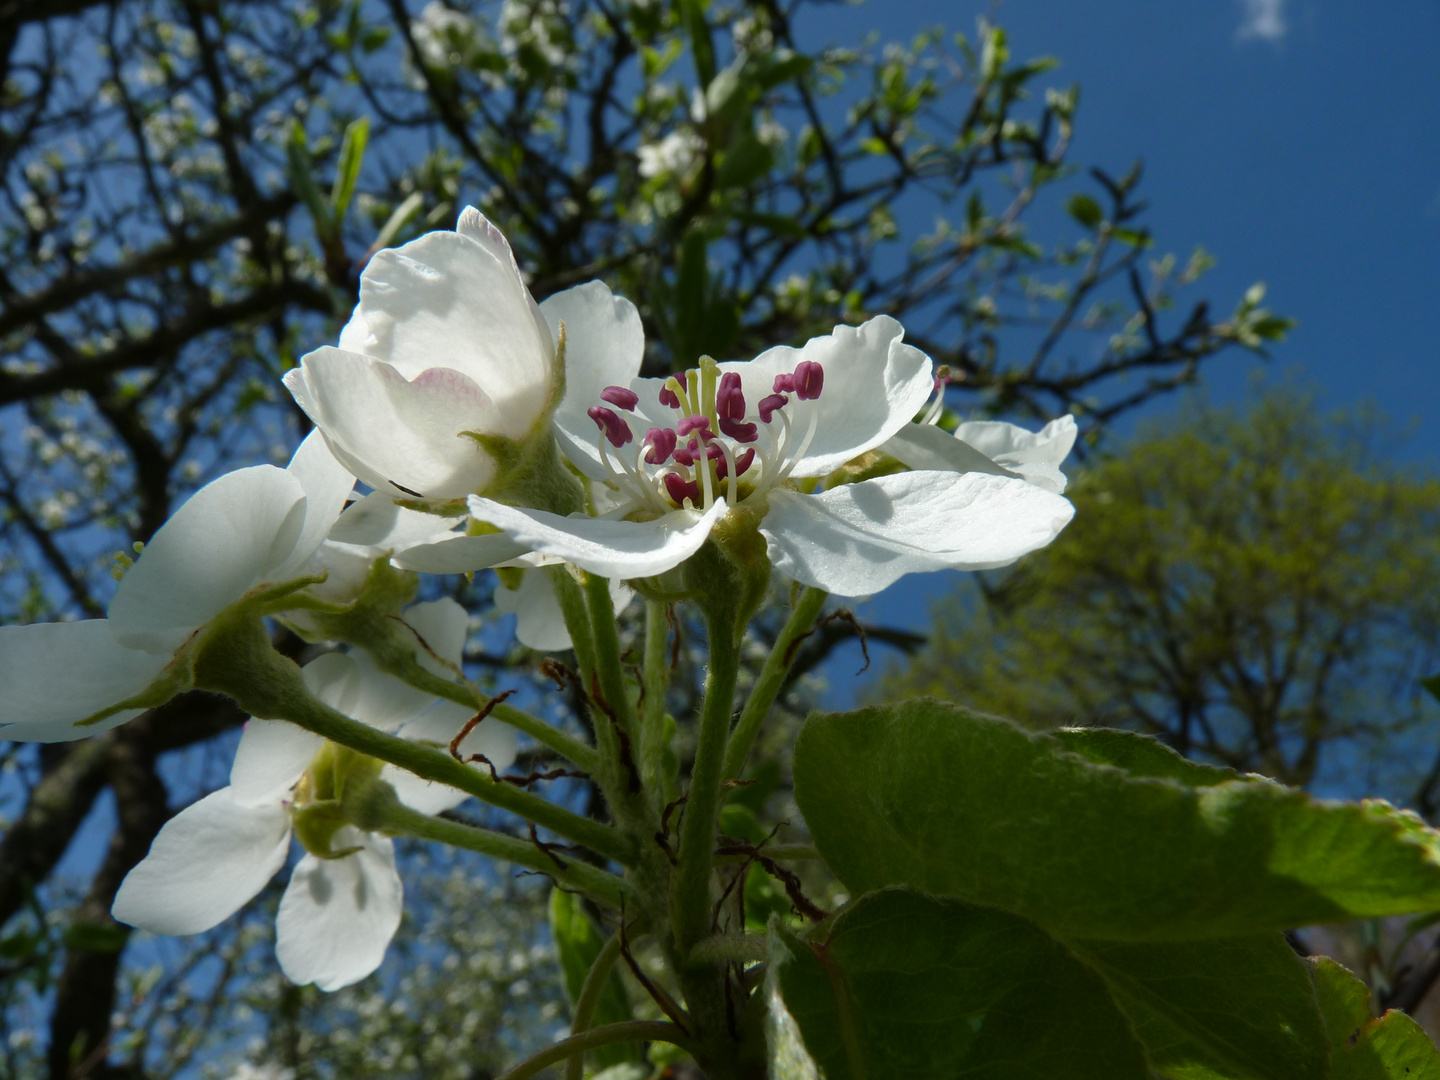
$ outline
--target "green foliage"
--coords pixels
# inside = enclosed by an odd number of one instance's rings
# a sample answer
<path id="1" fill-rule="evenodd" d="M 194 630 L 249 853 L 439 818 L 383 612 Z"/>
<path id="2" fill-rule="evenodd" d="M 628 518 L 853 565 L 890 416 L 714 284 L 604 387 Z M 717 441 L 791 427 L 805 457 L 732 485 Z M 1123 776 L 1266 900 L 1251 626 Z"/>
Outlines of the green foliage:
<path id="1" fill-rule="evenodd" d="M 1066 494 L 1077 506 L 1076 518 L 1052 547 L 1028 557 L 1005 577 L 984 582 L 982 603 L 968 590 L 938 605 L 931 642 L 906 671 L 891 672 L 882 693 L 934 695 L 1045 727 L 1076 724 L 1127 727 L 1157 736 L 1183 753 L 1304 786 L 1318 779 L 1373 790 L 1375 774 L 1386 777 L 1388 791 L 1430 814 L 1435 793 L 1417 785 L 1428 763 L 1414 745 L 1433 706 L 1423 700 L 1417 681 L 1440 665 L 1440 482 L 1427 470 L 1383 465 L 1377 460 L 1378 422 L 1361 411 L 1322 416 L 1304 394 L 1276 389 L 1241 412 L 1194 405 L 1179 417 L 1152 424 L 1131 442 L 1107 444 L 1104 454 L 1079 471 Z"/>
<path id="2" fill-rule="evenodd" d="M 1121 1056 L 1113 1019 L 1144 1044 L 1143 1064 L 1174 1080 L 1259 1080 L 1331 1076 L 1321 1009 L 1310 973 L 1278 930 L 1351 916 L 1428 910 L 1440 899 L 1440 833 L 1382 804 L 1325 804 L 1274 783 L 1193 764 L 1145 737 L 1123 732 L 1066 731 L 1050 737 L 930 700 L 807 719 L 795 750 L 796 797 L 825 862 L 859 898 L 805 943 L 771 926 L 786 951 L 777 989 L 826 1075 L 904 1075 L 907 1070 L 999 1067 L 1027 1076 L 1024 1052 L 1055 1055 L 1083 1077 L 1090 1051 Z M 1110 1027 L 1092 1016 L 1077 1034 L 1054 1018 L 1012 1034 L 1006 1019 L 1013 978 L 1064 988 L 1069 1002 L 1111 1017 Z M 1023 1008 L 1032 1019 L 1050 1016 L 1043 1004 L 1028 999 Z M 1423 1036 L 1411 1049 L 1435 1053 Z"/>
<path id="3" fill-rule="evenodd" d="M 573 1012 L 588 974 L 604 944 L 601 933 L 584 909 L 583 898 L 555 887 L 550 893 L 549 916 L 551 933 L 563 974 L 566 992 Z M 602 989 L 591 1020 L 592 1028 L 632 1019 L 632 1010 L 618 972 L 612 970 Z M 637 1044 L 617 1044 L 602 1048 L 594 1053 L 594 1060 L 601 1069 L 643 1059 Z"/>
<path id="4" fill-rule="evenodd" d="M 1362 982 L 1339 965 L 1325 958 L 1316 958 L 1310 962 L 1332 1052 L 1332 1080 L 1440 1080 L 1440 1054 L 1417 1023 L 1405 1013 L 1390 1011 L 1377 1019 L 1371 1011 L 1369 991 Z"/>

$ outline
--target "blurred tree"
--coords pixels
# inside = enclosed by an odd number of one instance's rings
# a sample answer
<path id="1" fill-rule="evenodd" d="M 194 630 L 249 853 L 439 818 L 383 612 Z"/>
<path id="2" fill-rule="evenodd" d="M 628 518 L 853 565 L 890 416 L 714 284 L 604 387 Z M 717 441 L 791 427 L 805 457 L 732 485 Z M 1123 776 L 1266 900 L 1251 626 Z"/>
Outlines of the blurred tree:
<path id="1" fill-rule="evenodd" d="M 1376 450 L 1384 425 L 1364 410 L 1322 416 L 1308 396 L 1289 388 L 1266 393 L 1242 412 L 1192 403 L 1182 416 L 1154 423 L 1080 472 L 1068 490 L 1078 514 L 1057 542 L 1000 577 L 976 578 L 974 588 L 937 604 L 932 640 L 908 668 L 888 675 L 884 692 L 962 697 L 967 704 L 1044 726 L 1104 724 L 1151 733 L 1184 754 L 1301 785 L 1348 792 L 1385 790 L 1433 819 L 1440 808 L 1440 767 L 1433 711 L 1418 681 L 1440 663 L 1440 480 L 1432 471 L 1385 464 Z"/>
<path id="2" fill-rule="evenodd" d="M 656 368 L 706 353 L 739 357 L 883 312 L 905 320 L 909 337 L 952 371 L 951 396 L 968 407 L 1046 417 L 1073 410 L 1092 431 L 1126 408 L 1195 379 L 1202 361 L 1232 346 L 1256 349 L 1286 330 L 1253 289 L 1223 321 L 1202 301 L 1171 311 L 1209 259 L 1153 257 L 1132 170 L 1117 178 L 1095 169 L 1081 191 L 1068 155 L 1079 91 L 1039 87 L 1053 61 L 1014 62 L 1002 31 L 984 23 L 970 41 L 935 31 L 908 44 L 822 45 L 824 4 L 690 0 L 317 0 L 285 5 L 204 0 L 21 1 L 0 7 L 0 623 L 103 614 L 114 553 L 149 537 L 186 493 L 226 468 L 285 457 L 304 423 L 277 382 L 304 351 L 334 339 L 371 251 L 453 223 L 461 205 L 476 203 L 509 234 L 537 297 L 598 276 L 640 304 Z M 125 931 L 107 918 L 112 891 L 171 811 L 205 791 L 195 776 L 166 766 L 244 719 L 212 699 L 192 694 L 98 740 L 51 748 L 11 747 L 0 760 L 0 972 L 12 1031 L 14 1075 L 86 1076 L 171 1075 L 200 1053 L 185 1024 L 162 1025 L 124 1004 L 136 993 Z M 72 842 L 109 790 L 124 793 L 103 858 L 84 881 L 53 878 Z M 1043 245 L 1027 233 L 1024 216 L 1044 196 L 1067 197 L 1074 232 Z M 531 659 L 480 641 L 470 652 L 476 676 L 523 681 Z M 491 586 L 482 574 L 462 598 L 484 611 Z"/>

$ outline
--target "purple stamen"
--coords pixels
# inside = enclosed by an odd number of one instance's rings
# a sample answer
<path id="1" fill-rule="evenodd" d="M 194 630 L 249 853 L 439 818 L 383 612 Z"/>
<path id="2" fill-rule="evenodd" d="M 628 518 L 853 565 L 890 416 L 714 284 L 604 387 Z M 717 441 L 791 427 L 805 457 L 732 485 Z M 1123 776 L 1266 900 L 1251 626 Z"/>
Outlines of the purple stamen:
<path id="1" fill-rule="evenodd" d="M 824 374 L 822 366 L 818 362 L 808 361 L 803 361 L 797 365 L 794 375 L 795 392 L 801 400 L 811 400 L 820 398 L 823 388 Z"/>
<path id="2" fill-rule="evenodd" d="M 676 426 L 676 430 L 680 436 L 687 436 L 698 431 L 702 437 L 711 437 L 708 417 L 701 415 L 692 415 L 681 419 Z"/>
<path id="3" fill-rule="evenodd" d="M 684 466 L 688 468 L 694 464 L 695 460 L 693 451 L 684 447 L 677 447 L 673 453 L 673 457 L 676 463 Z"/>
<path id="4" fill-rule="evenodd" d="M 756 455 L 755 449 L 750 448 L 737 455 L 736 460 L 736 477 L 742 476 L 746 473 L 753 461 Z"/>
<path id="5" fill-rule="evenodd" d="M 746 406 L 739 374 L 732 372 L 721 373 L 716 400 L 719 419 L 743 420 L 746 412 Z"/>
<path id="6" fill-rule="evenodd" d="M 587 414 L 598 426 L 612 445 L 618 448 L 632 441 L 634 436 L 628 425 L 612 410 L 599 406 L 593 406 L 587 410 Z"/>
<path id="7" fill-rule="evenodd" d="M 673 430 L 667 429 L 651 428 L 646 433 L 644 441 L 648 448 L 644 455 L 644 459 L 648 464 L 657 465 L 665 463 L 676 450 L 677 438 L 676 434 Z"/>
<path id="8" fill-rule="evenodd" d="M 638 403 L 638 395 L 629 389 L 613 385 L 605 388 L 600 395 L 601 400 L 627 411 L 633 410 Z"/>
<path id="9" fill-rule="evenodd" d="M 772 389 L 777 394 L 795 392 L 795 375 L 793 373 L 777 375 L 774 379 Z"/>
<path id="10" fill-rule="evenodd" d="M 758 427 L 754 422 L 745 423 L 725 417 L 719 420 L 720 428 L 722 433 L 739 442 L 744 443 L 755 442 L 758 438 Z"/>
<path id="11" fill-rule="evenodd" d="M 680 400 L 674 391 L 665 386 L 659 391 L 658 400 L 662 405 L 673 408 L 681 408 Z M 679 372 L 672 376 L 683 390 L 687 389 L 687 379 L 684 372 Z"/>
<path id="12" fill-rule="evenodd" d="M 672 472 L 664 474 L 663 481 L 667 492 L 672 502 L 682 507 L 687 497 L 694 506 L 699 506 L 702 500 L 699 485 L 693 481 L 686 481 L 679 474 Z"/>
<path id="13" fill-rule="evenodd" d="M 774 412 L 786 405 L 789 399 L 785 394 L 777 393 L 764 398 L 759 402 L 758 409 L 762 422 L 769 424 L 772 419 Z"/>

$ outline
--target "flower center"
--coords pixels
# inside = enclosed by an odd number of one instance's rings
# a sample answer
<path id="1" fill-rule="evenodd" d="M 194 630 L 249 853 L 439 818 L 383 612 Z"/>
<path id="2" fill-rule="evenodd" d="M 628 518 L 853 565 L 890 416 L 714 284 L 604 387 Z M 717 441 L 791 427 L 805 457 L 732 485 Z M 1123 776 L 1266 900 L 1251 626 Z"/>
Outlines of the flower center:
<path id="1" fill-rule="evenodd" d="M 622 413 L 638 421 L 638 395 L 626 388 L 610 385 L 599 395 L 604 403 L 587 410 L 599 429 L 598 449 L 613 486 L 649 508 L 661 513 L 678 508 L 708 509 L 722 494 L 731 506 L 763 493 L 787 478 L 807 449 L 815 433 L 819 415 L 812 409 L 803 435 L 798 436 L 786 411 L 792 396 L 806 402 L 821 397 L 825 376 L 821 364 L 803 360 L 793 372 L 775 376 L 771 393 L 760 399 L 751 413 L 737 372 L 720 372 L 714 359 L 702 357 L 699 367 L 669 377 L 658 395 L 660 404 L 674 411 L 673 422 L 667 427 L 651 426 L 631 454 L 621 449 L 635 441 L 631 424 Z"/>

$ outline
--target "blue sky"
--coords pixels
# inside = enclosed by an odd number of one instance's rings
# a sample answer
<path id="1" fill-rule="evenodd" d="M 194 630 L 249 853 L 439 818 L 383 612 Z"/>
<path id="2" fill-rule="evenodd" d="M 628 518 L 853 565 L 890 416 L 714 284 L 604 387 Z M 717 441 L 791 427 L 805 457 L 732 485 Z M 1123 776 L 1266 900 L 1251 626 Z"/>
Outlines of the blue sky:
<path id="1" fill-rule="evenodd" d="M 886 0 L 827 12 L 823 33 L 837 41 L 853 40 L 870 27 L 899 40 L 936 23 L 969 33 L 982 14 L 1006 28 L 1014 58 L 1055 55 L 1063 66 L 1049 74 L 1057 86 L 1079 81 L 1083 91 L 1071 161 L 1121 172 L 1138 156 L 1146 163 L 1142 190 L 1157 248 L 1183 254 L 1202 243 L 1219 261 L 1200 289 L 1223 313 L 1253 280 L 1266 281 L 1269 306 L 1300 321 L 1289 341 L 1272 350 L 1274 378 L 1288 374 L 1331 407 L 1371 400 L 1411 435 L 1396 451 L 1403 461 L 1434 464 L 1440 452 L 1433 425 L 1440 403 L 1440 0 L 1388 0 L 1384 3 L 1292 0 L 1010 0 L 985 7 L 943 0 Z M 949 584 L 939 574 L 908 578 L 860 611 L 863 617 L 923 627 L 931 598 Z M 1216 360 L 1205 378 L 1206 390 L 1219 401 L 1242 398 L 1260 362 L 1234 355 Z M 830 665 L 829 704 L 843 706 L 856 691 L 857 654 Z"/>

